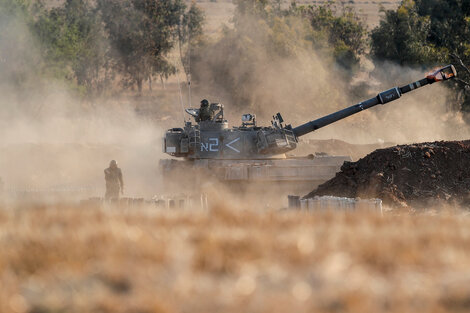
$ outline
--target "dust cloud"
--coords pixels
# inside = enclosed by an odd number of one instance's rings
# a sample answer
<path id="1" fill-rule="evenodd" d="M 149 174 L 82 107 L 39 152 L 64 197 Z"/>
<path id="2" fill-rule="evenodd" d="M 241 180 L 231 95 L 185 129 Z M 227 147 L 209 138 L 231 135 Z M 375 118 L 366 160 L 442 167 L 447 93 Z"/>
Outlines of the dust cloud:
<path id="1" fill-rule="evenodd" d="M 374 64 L 364 56 L 358 72 L 354 77 L 349 77 L 333 60 L 332 56 L 320 49 L 316 49 L 297 38 L 294 32 L 290 38 L 282 38 L 286 43 L 284 48 L 289 51 L 288 56 L 273 55 L 272 51 L 277 39 L 258 23 L 254 21 L 248 21 L 246 26 L 241 26 L 237 33 L 226 38 L 238 41 L 232 44 L 227 40 L 222 40 L 205 51 L 199 63 L 193 66 L 201 82 L 196 87 L 200 97 L 207 95 L 215 95 L 226 104 L 226 111 L 233 125 L 239 124 L 240 114 L 249 111 L 256 114 L 260 125 L 268 125 L 272 115 L 280 111 L 286 122 L 296 126 L 375 96 L 380 92 L 396 86 L 402 86 L 423 78 L 426 72 L 432 69 L 411 69 L 388 63 Z M 307 135 L 305 139 L 328 139 L 333 138 L 361 144 L 384 142 L 404 143 L 437 140 L 453 140 L 469 138 L 470 129 L 464 122 L 460 114 L 451 109 L 449 104 L 451 91 L 444 86 L 445 82 L 425 87 L 405 95 L 399 100 L 382 106 L 378 106 Z M 291 35 L 288 30 L 280 35 Z"/>
<path id="2" fill-rule="evenodd" d="M 424 77 L 425 72 L 401 67 L 389 64 L 377 66 L 373 72 L 391 73 L 380 82 L 369 73 L 364 72 L 359 74 L 366 77 L 371 84 L 362 99 L 354 99 L 346 93 L 350 82 L 334 75 L 334 71 L 329 71 L 326 61 L 313 52 L 309 54 L 304 54 L 292 59 L 280 61 L 256 73 L 258 83 L 252 88 L 255 104 L 255 111 L 259 107 L 256 113 L 261 113 L 264 125 L 269 123 L 269 117 L 277 112 L 281 112 L 287 122 L 295 126 L 323 116 L 375 96 L 380 92 L 396 86 L 402 86 Z M 444 86 L 445 83 L 438 83 L 404 95 L 399 101 L 376 107 L 326 127 L 306 136 L 310 139 L 338 139 L 353 143 L 363 144 L 385 142 L 405 143 L 438 140 L 456 140 L 469 138 L 470 130 L 462 118 L 461 114 L 450 109 L 448 103 L 451 91 Z"/>
<path id="3" fill-rule="evenodd" d="M 158 119 L 136 113 L 136 104 L 127 97 L 104 97 L 90 100 L 82 96 L 70 86 L 49 76 L 45 70 L 38 47 L 38 43 L 34 41 L 22 16 L 9 16 L 2 12 L 3 31 L 0 37 L 0 117 L 0 176 L 4 183 L 5 192 L 14 199 L 31 200 L 69 200 L 104 195 L 104 170 L 112 159 L 117 160 L 124 173 L 125 196 L 140 197 L 150 196 L 157 192 L 160 185 L 157 173 L 158 161 L 161 156 L 161 126 Z"/>
<path id="4" fill-rule="evenodd" d="M 162 156 L 160 138 L 162 133 L 154 121 L 146 120 L 136 115 L 129 109 L 121 109 L 110 116 L 98 111 L 85 112 L 73 117 L 56 112 L 39 118 L 18 118 L 4 123 L 6 131 L 1 134 L 1 144 L 0 172 L 10 191 L 22 197 L 34 197 L 39 194 L 57 197 L 77 194 L 83 196 L 102 196 L 104 192 L 104 170 L 112 159 L 116 159 L 123 171 L 125 182 L 125 195 L 131 195 L 135 197 L 153 195 L 158 189 L 159 183 L 157 174 L 158 158 Z"/>
<path id="5" fill-rule="evenodd" d="M 148 116 L 136 113 L 132 100 L 97 100 L 90 103 L 79 100 L 68 91 L 68 87 L 25 71 L 29 83 L 21 90 L 8 80 L 11 76 L 6 69 L 4 57 L 26 48 L 8 45 L 9 40 L 1 40 L 0 45 L 2 56 L 0 115 L 0 174 L 8 192 L 22 198 L 48 194 L 54 197 L 77 195 L 81 198 L 104 195 L 104 170 L 112 159 L 117 160 L 125 177 L 125 195 L 147 198 L 158 192 L 162 184 L 158 169 L 158 160 L 164 156 L 161 152 L 161 138 L 166 127 L 159 122 L 162 116 Z M 227 69 L 241 80 L 248 72 L 251 77 L 238 92 L 248 95 L 247 102 L 243 106 L 233 100 L 230 84 L 223 85 L 202 66 L 193 68 L 198 71 L 199 83 L 194 85 L 192 103 L 198 103 L 203 97 L 224 103 L 227 117 L 232 125 L 240 124 L 240 114 L 249 111 L 258 115 L 258 125 L 269 125 L 270 116 L 280 111 L 287 122 L 294 126 L 322 116 L 358 102 L 347 92 L 352 82 L 367 82 L 368 89 L 362 92 L 366 99 L 397 85 L 403 85 L 424 77 L 423 71 L 402 68 L 392 64 L 383 64 L 375 68 L 366 60 L 356 78 L 346 77 L 332 62 L 332 57 L 301 44 L 290 57 L 274 58 L 266 52 L 266 38 L 260 35 L 258 42 L 253 42 L 249 52 L 257 62 L 246 63 L 235 51 L 227 57 L 225 49 L 207 51 L 204 57 L 208 60 L 227 60 L 227 64 L 237 64 Z M 400 143 L 468 138 L 470 132 L 460 115 L 448 108 L 449 90 L 439 83 L 406 95 L 401 100 L 363 112 L 306 136 L 306 138 L 327 139 L 333 138 L 355 143 L 393 142 Z M 27 40 L 28 36 L 24 27 L 17 27 L 13 35 Z M 172 116 L 172 127 L 181 127 L 179 111 Z M 28 58 L 39 58 L 32 42 L 27 50 L 34 54 Z M 172 94 L 175 104 L 179 99 L 174 89 L 162 90 Z M 378 78 L 377 73 L 387 73 Z"/>

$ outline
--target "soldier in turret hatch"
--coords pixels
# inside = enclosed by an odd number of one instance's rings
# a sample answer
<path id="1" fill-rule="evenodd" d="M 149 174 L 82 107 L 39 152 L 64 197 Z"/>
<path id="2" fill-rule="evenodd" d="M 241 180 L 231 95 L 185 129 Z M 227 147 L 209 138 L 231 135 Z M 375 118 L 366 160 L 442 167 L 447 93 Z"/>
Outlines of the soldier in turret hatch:
<path id="1" fill-rule="evenodd" d="M 208 100 L 204 99 L 201 102 L 199 112 L 197 119 L 198 122 L 212 120 L 214 113 L 210 108 Z"/>
<path id="2" fill-rule="evenodd" d="M 123 194 L 124 185 L 123 182 L 122 171 L 118 166 L 116 160 L 111 160 L 109 167 L 104 170 L 106 185 L 106 190 L 105 199 L 108 200 L 119 199 L 119 193 Z"/>

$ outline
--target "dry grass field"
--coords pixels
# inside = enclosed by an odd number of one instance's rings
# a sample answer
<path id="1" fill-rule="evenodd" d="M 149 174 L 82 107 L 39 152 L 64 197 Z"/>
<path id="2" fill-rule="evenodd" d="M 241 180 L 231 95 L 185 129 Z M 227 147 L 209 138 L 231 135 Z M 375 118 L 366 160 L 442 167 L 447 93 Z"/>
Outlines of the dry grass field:
<path id="1" fill-rule="evenodd" d="M 470 217 L 462 211 L 451 211 L 415 214 L 409 212 L 387 213 L 382 216 L 370 213 L 341 213 L 319 214 L 289 211 L 259 211 L 249 208 L 214 205 L 207 211 L 159 211 L 155 209 L 122 210 L 71 205 L 60 206 L 4 207 L 0 210 L 0 313 L 94 312 L 345 312 L 467 312 L 470 305 Z"/>

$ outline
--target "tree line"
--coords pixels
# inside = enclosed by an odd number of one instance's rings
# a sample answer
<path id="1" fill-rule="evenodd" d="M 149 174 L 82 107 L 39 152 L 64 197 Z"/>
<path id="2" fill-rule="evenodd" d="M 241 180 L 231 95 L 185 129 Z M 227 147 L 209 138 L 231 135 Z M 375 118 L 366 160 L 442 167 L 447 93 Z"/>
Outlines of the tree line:
<path id="1" fill-rule="evenodd" d="M 378 27 L 373 30 L 370 35 L 371 56 L 377 61 L 390 61 L 405 66 L 419 68 L 425 68 L 434 65 L 452 63 L 457 65 L 459 77 L 451 83 L 454 91 L 453 103 L 456 107 L 466 113 L 470 112 L 470 94 L 468 93 L 470 77 L 470 73 L 465 65 L 470 63 L 470 2 L 465 0 L 403 0 L 397 10 L 387 10 Z"/>
<path id="2" fill-rule="evenodd" d="M 280 0 L 234 0 L 235 8 L 232 27 L 225 27 L 216 39 L 205 37 L 203 31 L 205 19 L 203 12 L 194 2 L 188 7 L 183 0 L 66 0 L 61 5 L 51 8 L 38 1 L 22 0 L 0 0 L 0 81 L 26 85 L 36 76 L 53 77 L 67 83 L 85 96 L 101 95 L 118 80 L 123 88 L 136 88 L 139 93 L 144 83 L 148 83 L 151 90 L 154 79 L 163 80 L 176 73 L 175 63 L 169 61 L 169 53 L 178 50 L 187 76 L 191 65 L 194 79 L 230 91 L 235 103 L 247 103 L 252 101 L 245 85 L 255 82 L 254 74 L 250 72 L 250 65 L 290 57 L 311 48 L 318 52 L 342 74 L 351 76 L 359 70 L 361 58 L 367 57 L 377 63 L 388 61 L 404 66 L 423 69 L 443 63 L 466 64 L 470 59 L 470 2 L 463 0 L 403 0 L 397 9 L 384 11 L 379 26 L 370 31 L 352 8 L 335 6 L 331 4 L 315 5 L 298 5 L 294 2 L 287 8 L 282 8 Z M 461 78 L 452 83 L 456 103 L 463 112 L 470 112 L 470 98 L 468 94 L 470 73 L 463 69 Z M 248 66 L 239 67 L 241 61 Z M 254 47 L 264 50 L 261 54 Z"/>
<path id="3" fill-rule="evenodd" d="M 175 65 L 168 61 L 167 56 L 177 43 L 184 44 L 192 34 L 195 38 L 202 33 L 203 12 L 193 4 L 189 7 L 181 0 L 131 0 L 127 1 L 103 0 L 92 1 L 82 0 L 68 0 L 56 7 L 49 8 L 41 2 L 30 2 L 26 0 L 0 0 L 0 23 L 4 24 L 0 33 L 0 48 L 2 79 L 20 84 L 25 82 L 29 76 L 39 73 L 43 76 L 51 77 L 71 84 L 80 92 L 89 96 L 98 95 L 111 86 L 117 76 L 124 87 L 136 87 L 140 94 L 144 81 L 150 84 L 155 77 L 165 78 L 177 72 Z"/>

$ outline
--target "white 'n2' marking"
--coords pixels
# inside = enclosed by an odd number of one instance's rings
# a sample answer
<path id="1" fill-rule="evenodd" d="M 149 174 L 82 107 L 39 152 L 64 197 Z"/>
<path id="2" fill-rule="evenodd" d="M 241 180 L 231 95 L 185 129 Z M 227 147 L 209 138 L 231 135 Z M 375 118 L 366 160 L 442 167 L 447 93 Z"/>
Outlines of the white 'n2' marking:
<path id="1" fill-rule="evenodd" d="M 201 152 L 204 151 L 216 152 L 220 151 L 218 149 L 219 142 L 218 138 L 210 138 L 209 137 L 208 142 L 204 143 L 201 142 Z"/>

